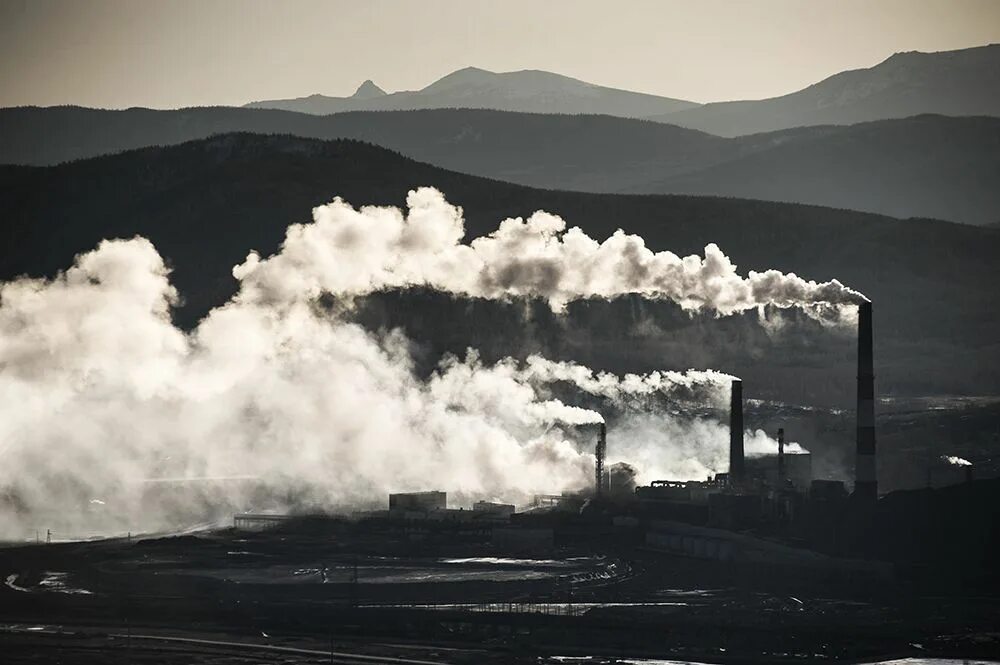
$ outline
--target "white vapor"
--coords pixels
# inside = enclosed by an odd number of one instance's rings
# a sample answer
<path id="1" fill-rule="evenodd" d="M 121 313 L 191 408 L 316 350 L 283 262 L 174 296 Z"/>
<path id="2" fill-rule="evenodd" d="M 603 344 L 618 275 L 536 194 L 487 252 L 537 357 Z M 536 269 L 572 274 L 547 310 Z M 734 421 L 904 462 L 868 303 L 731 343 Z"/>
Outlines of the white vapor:
<path id="1" fill-rule="evenodd" d="M 505 219 L 493 233 L 463 244 L 464 224 L 461 208 L 448 203 L 440 191 L 426 187 L 408 192 L 406 213 L 393 207 L 364 207 L 359 210 L 340 199 L 313 209 L 313 223 L 290 226 L 280 254 L 265 261 L 254 251 L 233 272 L 243 283 L 243 297 L 259 302 L 273 302 L 312 296 L 325 292 L 356 296 L 387 288 L 421 285 L 456 294 L 493 299 L 526 296 L 544 297 L 557 312 L 574 299 L 638 294 L 653 299 L 670 299 L 688 310 L 706 310 L 728 314 L 772 304 L 781 307 L 840 306 L 857 304 L 866 298 L 835 280 L 819 283 L 774 270 L 740 276 L 734 264 L 714 243 L 706 246 L 704 256 L 679 257 L 668 251 L 652 252 L 641 237 L 618 230 L 604 242 L 595 241 L 576 226 L 567 230 L 564 219 L 539 210 L 527 219 Z"/>
<path id="2" fill-rule="evenodd" d="M 353 296 L 384 288 L 422 284 L 459 294 L 491 298 L 541 295 L 558 309 L 572 298 L 630 292 L 675 299 L 687 308 L 711 308 L 724 313 L 771 302 L 779 305 L 852 302 L 859 296 L 835 282 L 818 284 L 772 271 L 741 278 L 719 249 L 709 245 L 704 259 L 647 251 L 640 238 L 619 232 L 601 245 L 549 214 L 538 212 L 527 221 L 508 220 L 491 236 L 462 245 L 463 217 L 437 190 L 424 188 L 408 194 L 409 214 L 390 208 L 353 209 L 339 200 L 314 210 L 315 223 L 291 226 L 280 252 L 264 260 L 254 253 L 233 271 L 241 286 L 235 298 L 210 312 L 191 333 L 173 326 L 170 309 L 179 301 L 162 258 L 145 238 L 103 241 L 53 280 L 23 278 L 0 285 L 0 537 L 14 537 L 39 528 L 76 535 L 174 528 L 270 500 L 278 507 L 348 508 L 384 505 L 387 492 L 444 488 L 458 501 L 496 498 L 523 504 L 532 495 L 588 486 L 593 472 L 593 431 L 579 432 L 576 426 L 602 422 L 601 414 L 556 400 L 545 386 L 563 380 L 620 408 L 630 397 L 702 390 L 719 392 L 731 377 L 717 372 L 658 372 L 621 378 L 539 358 L 485 366 L 473 352 L 464 360 L 447 357 L 427 380 L 415 375 L 408 340 L 397 332 L 376 335 L 319 307 L 319 295 Z M 612 456 L 642 466 L 644 474 L 697 475 L 725 469 L 726 429 L 721 423 L 633 413 L 608 432 Z"/>
<path id="3" fill-rule="evenodd" d="M 304 300 L 273 307 L 239 298 L 211 312 L 190 335 L 173 326 L 168 314 L 177 297 L 162 260 L 148 240 L 103 241 L 97 249 L 78 257 L 73 267 L 52 281 L 21 279 L 0 286 L 0 536 L 40 529 L 87 531 L 170 529 L 217 501 L 220 513 L 240 507 L 261 485 L 297 503 L 329 508 L 383 504 L 387 491 L 442 487 L 464 498 L 504 498 L 524 502 L 531 494 L 583 486 L 591 476 L 592 456 L 578 450 L 561 426 L 599 421 L 600 415 L 537 396 L 528 384 L 475 363 L 446 363 L 425 382 L 413 374 L 407 342 L 399 333 L 376 337 L 358 326 L 332 318 Z M 148 483 L 152 477 L 174 482 Z M 198 480 L 186 487 L 178 479 Z"/>
<path id="4" fill-rule="evenodd" d="M 730 385 L 736 377 L 714 370 L 688 370 L 684 372 L 657 370 L 645 375 L 627 374 L 622 378 L 607 372 L 595 372 L 589 368 L 575 363 L 553 361 L 537 355 L 526 358 L 525 367 L 520 374 L 525 381 L 547 383 L 560 381 L 567 382 L 583 392 L 605 398 L 618 407 L 625 407 L 636 398 L 659 395 L 677 399 L 696 397 L 699 404 L 719 407 L 728 404 Z"/>

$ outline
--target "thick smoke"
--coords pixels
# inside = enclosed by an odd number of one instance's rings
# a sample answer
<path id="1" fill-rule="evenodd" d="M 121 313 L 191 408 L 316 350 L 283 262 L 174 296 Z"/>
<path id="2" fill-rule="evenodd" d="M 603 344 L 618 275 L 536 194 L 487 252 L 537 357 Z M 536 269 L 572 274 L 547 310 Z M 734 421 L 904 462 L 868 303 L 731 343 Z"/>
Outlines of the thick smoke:
<path id="1" fill-rule="evenodd" d="M 425 382 L 413 374 L 407 341 L 398 333 L 375 337 L 358 326 L 333 319 L 305 299 L 272 306 L 239 297 L 214 311 L 189 335 L 173 326 L 168 314 L 177 297 L 162 260 L 148 240 L 106 241 L 53 281 L 23 279 L 0 286 L 0 487 L 5 493 L 0 532 L 11 536 L 38 528 L 75 532 L 168 528 L 200 511 L 201 505 L 177 505 L 186 493 L 228 510 L 244 506 L 250 492 L 265 485 L 269 495 L 329 508 L 383 504 L 387 491 L 442 487 L 461 499 L 502 498 L 525 502 L 531 493 L 579 487 L 590 481 L 593 457 L 575 446 L 564 426 L 599 421 L 600 415 L 537 396 L 531 387 L 502 371 L 460 362 L 446 363 Z M 203 479 L 187 487 L 148 479 Z"/>
<path id="2" fill-rule="evenodd" d="M 410 192 L 408 216 L 389 208 L 354 209 L 340 201 L 316 209 L 314 224 L 292 226 L 280 253 L 263 260 L 254 253 L 233 272 L 241 284 L 238 294 L 187 333 L 172 325 L 171 309 L 178 299 L 161 256 L 145 239 L 104 241 L 54 280 L 20 279 L 0 286 L 0 535 L 14 538 L 41 528 L 72 535 L 176 528 L 213 511 L 219 516 L 244 508 L 287 507 L 337 509 L 384 505 L 386 492 L 438 488 L 448 490 L 456 502 L 498 498 L 523 504 L 531 494 L 583 487 L 591 481 L 593 432 L 579 426 L 602 421 L 602 415 L 557 399 L 545 386 L 565 381 L 628 414 L 610 428 L 611 458 L 636 464 L 642 476 L 693 477 L 724 469 L 727 429 L 719 421 L 682 419 L 628 410 L 631 397 L 707 391 L 709 403 L 730 377 L 712 371 L 617 377 L 539 358 L 484 366 L 475 355 L 445 359 L 427 380 L 415 374 L 408 341 L 398 332 L 375 335 L 341 319 L 316 302 L 323 293 L 350 296 L 390 287 L 416 284 L 490 298 L 543 294 L 556 309 L 574 297 L 632 292 L 678 299 L 685 307 L 735 311 L 762 303 L 851 302 L 858 296 L 836 283 L 818 284 L 771 272 L 741 278 L 719 249 L 709 245 L 704 259 L 648 252 L 640 239 L 620 232 L 601 245 L 547 213 L 505 222 L 493 235 L 463 246 L 461 213 L 434 189 Z"/>
<path id="3" fill-rule="evenodd" d="M 567 230 L 564 219 L 539 210 L 526 220 L 518 218 L 504 220 L 495 232 L 465 244 L 462 209 L 448 203 L 441 192 L 432 188 L 422 188 L 409 192 L 406 213 L 396 208 L 366 207 L 357 210 L 339 198 L 313 210 L 313 223 L 290 226 L 280 255 L 264 261 L 254 252 L 233 272 L 243 283 L 243 297 L 259 302 L 275 302 L 328 292 L 356 296 L 387 288 L 421 285 L 456 294 L 492 299 L 529 296 L 545 298 L 555 310 L 562 310 L 569 301 L 590 297 L 611 297 L 632 293 L 653 299 L 669 299 L 689 310 L 707 310 L 728 314 L 769 305 L 784 307 L 838 306 L 858 304 L 865 297 L 835 280 L 819 283 L 774 270 L 740 276 L 731 260 L 714 243 L 706 246 L 704 256 L 679 257 L 668 251 L 652 252 L 641 237 L 619 230 L 602 243 L 591 238 L 576 226 Z"/>
<path id="4" fill-rule="evenodd" d="M 170 308 L 178 300 L 162 260 L 148 240 L 106 241 L 53 281 L 23 279 L 0 286 L 0 455 L 0 485 L 6 493 L 0 530 L 9 537 L 51 527 L 62 534 L 176 527 L 211 505 L 228 510 L 243 508 L 261 486 L 297 505 L 339 508 L 381 504 L 387 491 L 442 486 L 460 499 L 501 498 L 525 503 L 531 494 L 585 486 L 592 476 L 591 435 L 574 427 L 601 421 L 600 414 L 545 396 L 543 386 L 571 375 L 585 390 L 611 396 L 668 385 L 659 374 L 618 380 L 575 365 L 534 358 L 527 365 L 508 360 L 485 367 L 473 353 L 463 360 L 448 357 L 427 380 L 419 380 L 412 370 L 407 340 L 397 333 L 377 336 L 333 317 L 304 298 L 266 304 L 240 296 L 212 312 L 190 335 L 171 325 Z"/>

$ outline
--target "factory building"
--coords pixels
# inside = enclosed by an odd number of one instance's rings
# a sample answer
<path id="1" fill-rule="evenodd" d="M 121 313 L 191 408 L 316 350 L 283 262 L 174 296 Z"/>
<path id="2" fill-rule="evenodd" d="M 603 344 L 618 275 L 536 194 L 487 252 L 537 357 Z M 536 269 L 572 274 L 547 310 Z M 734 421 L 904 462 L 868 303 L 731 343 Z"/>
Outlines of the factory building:
<path id="1" fill-rule="evenodd" d="M 424 491 L 422 492 L 396 493 L 389 495 L 389 512 L 428 512 L 447 509 L 447 493 L 442 491 Z"/>
<path id="2" fill-rule="evenodd" d="M 478 514 L 504 520 L 508 520 L 515 513 L 515 506 L 512 504 L 508 504 L 482 501 L 473 504 L 472 511 Z"/>

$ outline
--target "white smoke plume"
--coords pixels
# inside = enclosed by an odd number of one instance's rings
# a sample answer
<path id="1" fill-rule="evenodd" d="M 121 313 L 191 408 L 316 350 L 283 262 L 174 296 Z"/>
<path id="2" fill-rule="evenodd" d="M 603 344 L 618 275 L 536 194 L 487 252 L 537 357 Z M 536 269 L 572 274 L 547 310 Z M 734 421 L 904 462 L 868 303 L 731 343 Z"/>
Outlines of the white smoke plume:
<path id="1" fill-rule="evenodd" d="M 972 463 L 966 459 L 960 457 L 954 456 L 941 456 L 941 461 L 953 466 L 972 466 Z"/>
<path id="2" fill-rule="evenodd" d="M 678 399 L 684 399 L 696 396 L 700 405 L 719 407 L 728 404 L 730 385 L 736 377 L 714 370 L 699 370 L 691 369 L 684 372 L 659 370 L 643 375 L 630 373 L 620 377 L 607 372 L 596 372 L 585 366 L 570 362 L 553 361 L 533 354 L 526 359 L 525 366 L 520 375 L 524 381 L 538 383 L 567 382 L 583 392 L 605 398 L 618 407 L 627 406 L 636 398 L 658 395 Z"/>
<path id="3" fill-rule="evenodd" d="M 231 301 L 213 311 L 190 333 L 173 326 L 169 313 L 178 299 L 161 256 L 145 239 L 104 241 L 54 280 L 22 279 L 0 285 L 0 536 L 17 537 L 41 528 L 72 535 L 176 528 L 207 512 L 260 507 L 261 496 L 286 506 L 334 509 L 383 506 L 387 492 L 441 488 L 461 503 L 484 497 L 525 503 L 532 494 L 587 486 L 593 473 L 592 433 L 579 433 L 575 426 L 602 421 L 600 414 L 561 402 L 540 387 L 561 380 L 618 404 L 627 397 L 726 381 L 722 373 L 657 373 L 620 379 L 575 365 L 534 358 L 524 365 L 508 360 L 486 368 L 476 356 L 446 359 L 427 381 L 416 377 L 406 338 L 396 332 L 377 336 L 316 306 L 321 293 L 351 296 L 394 286 L 423 284 L 457 293 L 493 298 L 543 294 L 556 309 L 574 297 L 632 292 L 678 299 L 685 307 L 733 311 L 765 302 L 804 304 L 824 298 L 844 304 L 857 296 L 837 283 L 817 284 L 774 272 L 741 278 L 717 248 L 708 247 L 705 259 L 648 252 L 637 237 L 618 233 L 601 245 L 551 215 L 536 213 L 527 222 L 507 219 L 493 235 L 463 246 L 461 212 L 434 189 L 420 189 L 408 195 L 409 214 L 390 208 L 353 209 L 339 200 L 316 209 L 314 224 L 292 226 L 280 253 L 263 260 L 255 254 L 233 270 L 241 289 Z M 614 457 L 647 467 L 644 476 L 691 477 L 725 468 L 726 428 L 718 422 L 683 423 L 648 414 L 650 437 L 633 418 L 608 433 L 620 447 Z"/>
<path id="4" fill-rule="evenodd" d="M 314 209 L 312 223 L 290 226 L 280 254 L 265 261 L 254 251 L 233 272 L 243 283 L 243 297 L 260 303 L 314 296 L 323 292 L 357 296 L 392 287 L 425 286 L 450 293 L 492 299 L 528 296 L 545 298 L 557 312 L 570 301 L 590 297 L 609 298 L 625 294 L 639 294 L 652 299 L 670 299 L 689 311 L 706 310 L 729 314 L 771 304 L 781 307 L 842 306 L 856 304 L 866 298 L 835 280 L 819 283 L 773 270 L 740 276 L 731 260 L 714 243 L 706 246 L 704 256 L 680 257 L 668 251 L 654 252 L 646 247 L 643 238 L 619 230 L 603 242 L 590 238 L 578 226 L 569 229 L 562 218 L 539 210 L 526 219 L 505 219 L 494 233 L 463 243 L 464 223 L 461 208 L 448 203 L 441 191 L 426 187 L 409 192 L 406 212 L 392 207 L 364 207 L 359 210 L 340 199 Z"/>

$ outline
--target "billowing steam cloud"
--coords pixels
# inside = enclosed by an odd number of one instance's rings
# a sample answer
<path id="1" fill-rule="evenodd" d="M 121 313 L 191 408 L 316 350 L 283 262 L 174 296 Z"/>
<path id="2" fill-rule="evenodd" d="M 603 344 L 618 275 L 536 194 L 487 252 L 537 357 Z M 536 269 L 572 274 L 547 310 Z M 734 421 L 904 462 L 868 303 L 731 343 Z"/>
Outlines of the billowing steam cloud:
<path id="1" fill-rule="evenodd" d="M 771 272 L 740 278 L 722 252 L 710 245 L 704 259 L 649 252 L 638 237 L 618 233 L 601 245 L 546 212 L 524 221 L 507 219 L 493 235 L 463 246 L 461 213 L 432 188 L 409 193 L 409 215 L 387 208 L 354 209 L 339 200 L 315 210 L 315 223 L 291 227 L 281 252 L 265 260 L 253 254 L 233 272 L 242 285 L 232 301 L 212 311 L 190 334 L 173 326 L 169 312 L 178 299 L 161 256 L 145 239 L 104 241 L 53 280 L 22 279 L 0 285 L 0 536 L 19 536 L 38 528 L 65 533 L 143 531 L 176 527 L 213 508 L 221 514 L 245 507 L 315 506 L 330 509 L 383 505 L 386 492 L 441 487 L 461 501 L 494 497 L 524 503 L 531 494 L 585 486 L 592 476 L 592 432 L 580 433 L 575 426 L 601 421 L 600 414 L 559 401 L 544 386 L 561 380 L 620 406 L 631 396 L 722 385 L 728 377 L 714 372 L 662 373 L 620 378 L 534 357 L 522 365 L 508 360 L 486 368 L 473 353 L 464 360 L 448 357 L 426 381 L 415 374 L 407 340 L 398 333 L 375 335 L 320 308 L 315 301 L 322 292 L 348 296 L 413 283 L 488 298 L 543 294 L 557 308 L 573 297 L 631 292 L 674 298 L 687 307 L 734 311 L 763 303 L 851 302 L 859 296 L 835 282 L 819 284 Z M 615 458 L 634 462 L 650 475 L 688 478 L 725 468 L 726 428 L 717 422 L 684 423 L 652 414 L 623 421 L 611 433 Z"/>
<path id="2" fill-rule="evenodd" d="M 960 457 L 954 456 L 941 456 L 941 461 L 953 466 L 972 466 L 972 463 L 966 459 Z"/>
<path id="3" fill-rule="evenodd" d="M 594 240 L 577 227 L 567 230 L 564 219 L 539 210 L 528 218 L 505 219 L 495 232 L 464 245 L 464 223 L 461 209 L 448 203 L 439 190 L 422 187 L 407 195 L 407 213 L 395 208 L 367 207 L 357 210 L 339 198 L 313 210 L 313 223 L 290 226 L 280 254 L 264 261 L 254 252 L 233 273 L 244 283 L 243 297 L 259 302 L 273 302 L 316 295 L 322 292 L 359 295 L 386 288 L 421 285 L 452 293 L 491 299 L 524 296 L 544 297 L 558 311 L 572 300 L 589 297 L 611 297 L 633 293 L 653 299 L 670 299 L 690 310 L 713 310 L 723 315 L 771 304 L 779 307 L 856 304 L 865 297 L 834 280 L 820 283 L 772 270 L 741 277 L 728 257 L 714 243 L 706 246 L 704 256 L 679 257 L 669 251 L 652 252 L 641 237 L 618 231 L 602 243 Z"/>
<path id="4" fill-rule="evenodd" d="M 246 477 L 259 479 L 275 494 L 330 508 L 382 503 L 388 490 L 420 489 L 439 484 L 462 497 L 507 497 L 524 502 L 531 493 L 583 486 L 590 480 L 592 461 L 588 451 L 580 452 L 560 426 L 598 421 L 600 415 L 537 396 L 531 387 L 502 372 L 458 362 L 447 363 L 426 382 L 413 375 L 407 341 L 398 334 L 377 337 L 352 324 L 332 319 L 304 300 L 274 307 L 239 298 L 213 311 L 191 335 L 172 326 L 168 310 L 177 297 L 160 256 L 147 240 L 105 241 L 54 281 L 20 280 L 0 286 L 0 487 L 3 491 L 0 532 L 13 535 L 27 528 L 134 530 L 168 527 L 199 511 L 200 505 L 174 505 L 186 493 L 208 492 L 203 501 L 225 508 L 248 499 Z M 151 494 L 149 478 L 216 479 L 172 493 L 160 482 Z"/>

